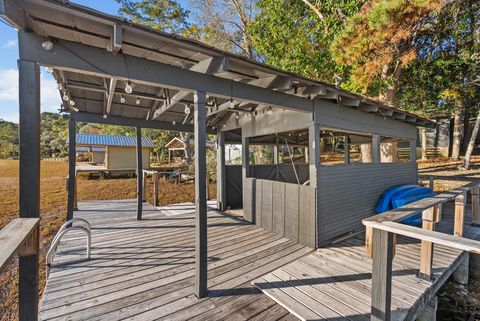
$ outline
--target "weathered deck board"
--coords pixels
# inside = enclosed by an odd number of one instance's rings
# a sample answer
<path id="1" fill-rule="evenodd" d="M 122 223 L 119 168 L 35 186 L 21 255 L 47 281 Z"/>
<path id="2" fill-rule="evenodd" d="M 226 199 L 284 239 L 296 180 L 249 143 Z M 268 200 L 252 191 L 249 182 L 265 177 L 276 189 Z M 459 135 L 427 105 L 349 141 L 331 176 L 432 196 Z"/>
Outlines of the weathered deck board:
<path id="1" fill-rule="evenodd" d="M 85 243 L 84 235 L 74 232 L 66 235 L 60 244 L 51 269 L 41 306 L 40 320 L 117 320 L 121 319 L 140 320 L 166 319 L 171 320 L 184 320 L 190 318 L 201 320 L 223 319 L 230 320 L 242 320 L 246 318 L 269 319 L 277 320 L 288 316 L 288 312 L 251 285 L 251 281 L 305 255 L 310 254 L 312 250 L 250 224 L 237 217 L 212 210 L 208 212 L 209 280 L 209 298 L 199 300 L 193 295 L 194 269 L 194 204 L 180 204 L 157 209 L 144 204 L 144 220 L 136 221 L 136 200 L 115 201 L 96 201 L 79 203 L 80 211 L 75 212 L 75 216 L 86 219 L 92 224 L 92 258 L 89 262 L 83 259 Z"/>
<path id="2" fill-rule="evenodd" d="M 319 319 L 338 320 L 370 320 L 371 280 L 371 259 L 366 256 L 364 242 L 361 236 L 344 240 L 334 246 L 320 249 L 309 255 L 285 265 L 253 282 L 262 291 L 301 320 Z M 462 251 L 442 246 L 435 246 L 433 265 L 434 282 L 427 282 L 416 277 L 419 268 L 420 256 L 420 245 L 418 241 L 400 236 L 397 243 L 396 255 L 393 262 L 392 295 L 392 319 L 397 320 L 411 320 L 420 312 L 424 304 L 428 302 L 453 272 L 465 256 Z M 453 209 L 451 204 L 445 204 L 442 222 L 437 227 L 437 231 L 453 234 Z M 471 213 L 467 211 L 464 233 L 465 237 L 477 239 L 480 235 L 480 228 L 471 226 Z"/>

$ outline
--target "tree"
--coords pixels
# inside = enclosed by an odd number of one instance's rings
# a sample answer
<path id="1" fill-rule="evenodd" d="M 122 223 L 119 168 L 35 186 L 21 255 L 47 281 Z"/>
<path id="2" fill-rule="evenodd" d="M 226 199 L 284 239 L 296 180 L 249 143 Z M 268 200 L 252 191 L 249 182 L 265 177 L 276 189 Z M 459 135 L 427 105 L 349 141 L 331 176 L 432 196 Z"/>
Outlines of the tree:
<path id="1" fill-rule="evenodd" d="M 40 138 L 41 148 L 41 157 L 63 157 L 68 155 L 68 146 L 67 142 L 68 136 L 68 120 L 64 119 L 60 114 L 55 113 L 43 112 L 41 115 L 41 134 Z"/>
<path id="2" fill-rule="evenodd" d="M 192 9 L 192 16 L 195 23 L 190 30 L 189 36 L 195 38 L 218 48 L 245 56 L 252 59 L 256 56 L 249 29 L 252 22 L 256 15 L 256 0 L 190 0 L 190 4 Z"/>
<path id="3" fill-rule="evenodd" d="M 189 27 L 187 20 L 189 12 L 185 10 L 174 0 L 139 0 L 135 1 L 131 0 L 115 0 L 122 6 L 119 10 L 119 14 L 137 24 L 143 24 L 151 28 L 172 33 L 180 33 Z"/>
<path id="4" fill-rule="evenodd" d="M 331 48 L 336 63 L 350 73 L 348 88 L 354 91 L 373 96 L 377 96 L 394 106 L 398 105 L 397 97 L 398 87 L 398 82 L 404 68 L 410 63 L 416 59 L 416 53 L 414 47 L 418 32 L 422 29 L 430 14 L 439 11 L 445 0 L 415 1 L 391 0 L 377 0 L 367 2 L 357 14 L 350 19 L 341 35 L 336 37 Z"/>
<path id="5" fill-rule="evenodd" d="M 2 158 L 11 157 L 15 157 L 19 155 L 19 134 L 18 129 L 19 131 L 18 125 L 14 123 L 0 119 L 0 157 Z"/>
<path id="6" fill-rule="evenodd" d="M 260 58 L 266 63 L 276 67 L 310 77 L 331 82 L 335 73 L 341 72 L 336 66 L 332 54 L 329 49 L 330 45 L 335 37 L 343 28 L 345 23 L 351 15 L 357 12 L 363 2 L 354 0 L 328 1 L 322 1 L 322 7 L 314 11 L 303 2 L 295 0 L 278 1 L 272 0 L 260 0 L 257 4 L 259 12 L 250 29 L 253 44 Z M 317 14 L 321 11 L 321 17 Z"/>

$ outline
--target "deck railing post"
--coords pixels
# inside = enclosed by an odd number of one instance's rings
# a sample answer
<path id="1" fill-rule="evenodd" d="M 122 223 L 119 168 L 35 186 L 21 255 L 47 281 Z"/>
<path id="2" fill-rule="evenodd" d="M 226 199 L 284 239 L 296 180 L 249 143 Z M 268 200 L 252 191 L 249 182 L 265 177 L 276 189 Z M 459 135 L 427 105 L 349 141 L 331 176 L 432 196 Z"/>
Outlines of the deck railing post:
<path id="1" fill-rule="evenodd" d="M 136 162 L 137 168 L 136 172 L 137 176 L 137 220 L 142 220 L 143 198 L 143 185 L 142 181 L 143 175 L 143 171 L 142 148 L 142 143 L 141 128 L 137 126 L 136 129 L 136 144 L 137 160 Z"/>
<path id="2" fill-rule="evenodd" d="M 145 202 L 146 202 L 146 196 L 147 184 L 148 174 L 145 172 L 143 172 L 143 184 L 142 197 L 142 201 Z"/>
<path id="3" fill-rule="evenodd" d="M 34 62 L 30 61 L 18 60 L 19 80 L 19 98 L 20 150 L 19 193 L 19 216 L 22 218 L 38 218 L 40 210 L 40 126 L 41 122 L 40 109 L 40 66 Z M 27 255 L 19 258 L 19 288 L 18 292 L 19 312 L 19 320 L 38 320 L 38 276 L 39 260 L 38 251 L 35 253 L 26 253 Z"/>
<path id="4" fill-rule="evenodd" d="M 466 202 L 466 193 L 465 191 L 455 197 L 455 212 L 454 231 L 454 235 L 460 237 L 464 236 L 463 235 L 464 218 Z"/>
<path id="5" fill-rule="evenodd" d="M 391 321 L 391 305 L 392 283 L 393 242 L 393 234 L 379 229 L 373 229 L 372 234 L 372 247 L 373 251 L 372 274 L 372 286 L 371 309 L 371 321 Z"/>
<path id="6" fill-rule="evenodd" d="M 155 207 L 159 206 L 159 175 L 158 173 L 154 173 L 152 177 L 153 181 L 153 189 L 154 205 Z"/>
<path id="7" fill-rule="evenodd" d="M 196 232 L 195 257 L 195 265 L 196 269 L 195 278 L 195 293 L 198 298 L 206 297 L 207 293 L 207 212 L 206 189 L 206 114 L 205 106 L 206 93 L 197 91 L 194 95 L 194 122 L 195 156 L 195 221 Z"/>
<path id="8" fill-rule="evenodd" d="M 480 226 L 480 189 L 478 185 L 471 190 L 471 194 L 472 200 L 471 199 L 472 205 L 472 225 L 476 226 Z"/>
<path id="9" fill-rule="evenodd" d="M 431 280 L 432 274 L 432 270 L 434 247 L 434 243 L 426 241 L 421 241 L 420 269 L 417 277 L 428 280 Z M 441 205 L 436 205 L 438 206 L 431 207 L 427 209 L 422 212 L 422 229 L 432 231 L 435 229 L 435 223 L 440 222 L 441 210 Z"/>

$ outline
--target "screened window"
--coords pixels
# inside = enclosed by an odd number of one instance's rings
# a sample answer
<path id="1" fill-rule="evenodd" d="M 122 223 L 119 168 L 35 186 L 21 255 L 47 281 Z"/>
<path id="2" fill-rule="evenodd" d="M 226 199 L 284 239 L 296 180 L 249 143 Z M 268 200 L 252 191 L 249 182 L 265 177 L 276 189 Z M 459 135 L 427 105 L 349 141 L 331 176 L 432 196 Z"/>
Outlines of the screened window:
<path id="1" fill-rule="evenodd" d="M 250 145 L 249 148 L 249 164 L 252 165 L 259 165 L 274 164 L 274 147 L 270 145 Z"/>
<path id="2" fill-rule="evenodd" d="M 380 148 L 380 161 L 383 163 L 403 163 L 410 162 L 411 158 L 410 140 L 402 139 L 391 137 L 381 137 Z"/>
<path id="3" fill-rule="evenodd" d="M 372 136 L 347 133 L 329 130 L 322 130 L 320 137 L 320 161 L 322 165 L 335 165 L 349 163 L 372 163 Z"/>

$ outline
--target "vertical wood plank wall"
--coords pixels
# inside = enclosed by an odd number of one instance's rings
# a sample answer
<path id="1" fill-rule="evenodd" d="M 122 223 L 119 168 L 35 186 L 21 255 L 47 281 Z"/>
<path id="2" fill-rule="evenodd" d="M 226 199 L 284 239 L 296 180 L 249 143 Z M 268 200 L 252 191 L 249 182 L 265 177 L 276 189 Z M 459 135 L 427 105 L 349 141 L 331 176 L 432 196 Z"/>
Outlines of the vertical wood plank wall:
<path id="1" fill-rule="evenodd" d="M 316 189 L 312 187 L 260 179 L 252 178 L 247 178 L 245 189 L 244 219 L 254 223 L 258 226 L 299 243 L 312 248 L 316 247 L 316 220 L 315 216 L 316 200 Z"/>

